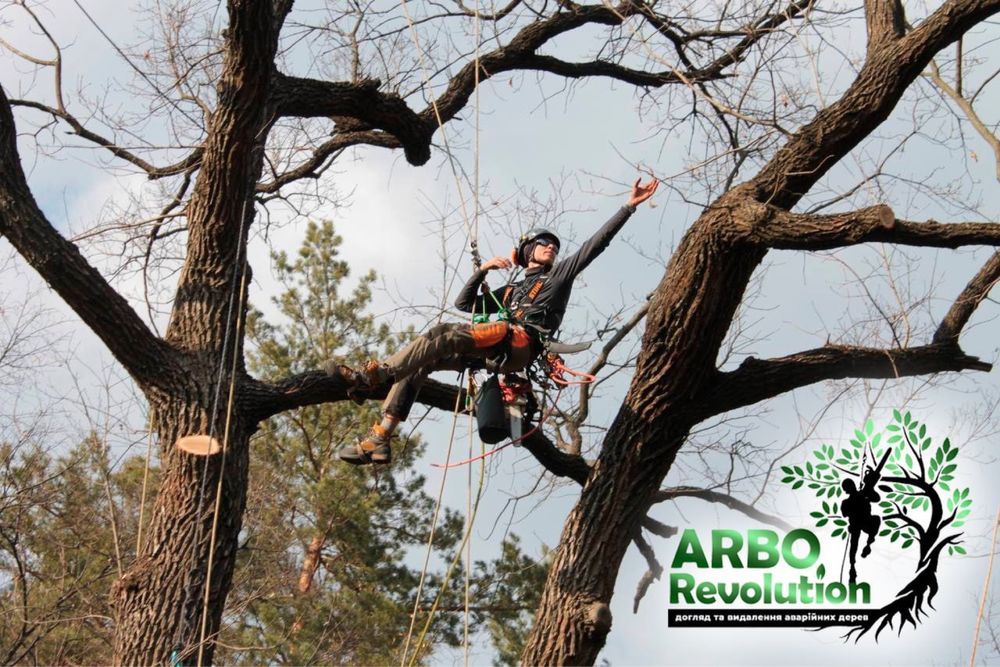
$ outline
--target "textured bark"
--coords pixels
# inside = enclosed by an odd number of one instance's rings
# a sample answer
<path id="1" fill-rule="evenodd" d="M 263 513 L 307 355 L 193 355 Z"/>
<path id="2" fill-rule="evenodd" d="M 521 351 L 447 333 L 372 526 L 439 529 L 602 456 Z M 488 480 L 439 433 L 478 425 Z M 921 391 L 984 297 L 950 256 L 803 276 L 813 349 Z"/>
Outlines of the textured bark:
<path id="1" fill-rule="evenodd" d="M 73 132 L 155 177 L 198 168 L 192 197 L 185 208 L 190 239 L 165 339 L 155 337 L 125 301 L 45 219 L 28 190 L 17 153 L 11 104 L 0 89 L 0 231 L 103 341 L 144 392 L 157 415 L 164 475 L 142 551 L 112 591 L 117 617 L 116 661 L 120 664 L 163 664 L 176 648 L 184 662 L 209 662 L 232 576 L 247 487 L 248 442 L 259 421 L 288 408 L 347 398 L 345 378 L 313 371 L 268 385 L 247 376 L 241 363 L 244 295 L 236 267 L 248 272 L 242 252 L 253 216 L 253 193 L 278 191 L 285 183 L 317 173 L 336 151 L 359 143 L 403 149 L 411 164 L 426 163 L 437 124 L 455 119 L 474 93 L 476 82 L 515 69 L 551 72 L 565 77 L 602 76 L 645 87 L 718 79 L 764 36 L 809 9 L 811 0 L 797 0 L 750 21 L 736 44 L 713 61 L 696 63 L 684 47 L 692 36 L 642 2 L 565 4 L 521 28 L 505 45 L 458 69 L 435 102 L 419 112 L 372 81 L 334 83 L 285 76 L 274 67 L 277 36 L 291 0 L 229 0 L 223 68 L 204 143 L 176 165 L 156 168 L 92 132 L 59 109 L 19 100 L 68 124 Z M 609 604 L 623 553 L 641 527 L 666 536 L 672 530 L 644 515 L 693 425 L 711 416 L 827 377 L 875 377 L 988 367 L 958 348 L 960 330 L 1000 276 L 999 254 L 963 290 L 930 344 L 899 351 L 828 346 L 775 359 L 749 361 L 730 373 L 716 372 L 717 353 L 751 276 L 770 248 L 819 249 L 875 241 L 942 247 L 998 243 L 994 225 L 946 225 L 897 221 L 886 206 L 833 216 L 805 216 L 789 212 L 806 191 L 880 123 L 936 52 L 1000 9 L 1000 0 L 952 0 L 908 34 L 898 0 L 866 1 L 870 53 L 855 82 L 842 97 L 796 133 L 755 178 L 721 196 L 687 232 L 650 301 L 646 329 L 634 379 L 593 466 L 536 434 L 524 444 L 549 470 L 583 484 L 582 496 L 567 520 L 523 660 L 529 664 L 593 663 L 611 626 Z M 681 66 L 647 73 L 609 62 L 567 62 L 538 51 L 560 36 L 587 25 L 620 26 L 626 19 L 648 22 L 674 43 Z M 260 184 L 262 149 L 272 122 L 281 115 L 334 118 L 335 132 L 299 168 Z M 200 460 L 174 451 L 172 444 L 183 435 L 226 432 L 227 388 L 236 389 L 225 455 Z M 456 388 L 428 382 L 421 401 L 450 411 Z M 210 551 L 213 557 L 205 624 L 206 644 L 199 646 Z M 211 540 L 216 487 L 221 489 L 217 539 Z"/>
<path id="2" fill-rule="evenodd" d="M 211 664 L 214 646 L 211 640 L 218 629 L 225 600 L 231 584 L 240 527 L 246 499 L 249 436 L 253 427 L 237 420 L 225 445 L 226 454 L 205 458 L 183 455 L 170 446 L 180 435 L 208 432 L 208 410 L 190 404 L 207 403 L 208 396 L 193 396 L 191 401 L 168 400 L 154 407 L 164 427 L 159 431 L 160 441 L 169 445 L 160 453 L 164 460 L 164 478 L 154 506 L 143 551 L 112 590 L 112 600 L 119 617 L 115 648 L 116 664 L 166 664 L 175 650 L 184 663 L 199 662 L 198 650 L 201 633 L 205 587 L 209 572 L 209 557 L 218 482 L 225 466 L 219 505 L 217 535 L 212 562 L 209 598 L 205 616 L 206 640 L 200 662 Z M 211 387 L 213 383 L 205 377 L 202 387 Z M 192 394 L 200 391 L 192 386 Z"/>
<path id="3" fill-rule="evenodd" d="M 902 94 L 935 53 L 979 21 L 1000 10 L 1000 2 L 950 2 L 904 38 L 892 32 L 893 13 L 877 10 L 872 22 L 882 33 L 870 43 L 868 58 L 856 80 L 841 99 L 796 133 L 751 182 L 728 191 L 702 214 L 682 240 L 652 298 L 635 374 L 624 402 L 604 441 L 602 451 L 577 503 L 567 519 L 522 659 L 525 664 L 593 664 L 602 648 L 611 625 L 609 606 L 622 557 L 693 424 L 740 402 L 720 399 L 720 395 L 741 393 L 737 383 L 728 384 L 714 366 L 718 351 L 752 274 L 770 247 L 762 232 L 825 242 L 827 231 L 809 228 L 815 221 L 785 214 L 832 166 L 889 116 Z M 852 369 L 851 353 L 823 350 L 835 358 L 818 361 L 809 354 L 782 370 L 788 387 L 797 386 L 791 376 L 808 375 L 812 363 L 827 373 L 865 369 L 889 378 L 899 374 L 891 362 L 879 364 L 861 352 L 859 364 Z M 860 220 L 865 235 L 891 229 L 886 211 L 877 208 L 838 223 L 841 245 L 852 242 Z M 986 364 L 962 354 L 955 343 L 916 352 L 921 361 L 937 360 L 943 368 L 989 368 Z M 735 380 L 750 379 L 754 384 L 741 387 L 747 399 L 756 386 L 755 401 L 788 389 L 760 387 L 768 378 L 759 374 L 749 379 L 736 372 Z M 758 370 L 775 370 L 777 366 L 763 364 Z"/>
<path id="4" fill-rule="evenodd" d="M 115 656 L 118 664 L 163 664 L 175 649 L 185 662 L 211 663 L 216 635 L 232 578 L 248 482 L 248 443 L 257 423 L 239 391 L 233 396 L 231 422 L 227 418 L 228 390 L 248 386 L 243 366 L 242 327 L 246 301 L 244 248 L 254 211 L 252 197 L 261 172 L 263 142 L 274 115 L 269 93 L 277 33 L 272 3 L 258 0 L 232 0 L 229 5 L 230 22 L 226 35 L 223 69 L 217 88 L 218 105 L 210 120 L 201 168 L 187 212 L 190 234 L 166 340 L 187 359 L 185 388 L 165 395 L 146 392 L 160 424 L 160 442 L 165 444 L 163 481 L 150 520 L 148 538 L 136 560 L 112 591 L 118 622 Z M 204 459 L 173 451 L 172 444 L 180 436 L 196 433 L 227 434 L 223 454 Z M 206 579 L 210 578 L 207 607 L 201 611 Z M 220 475 L 222 480 L 217 513 L 214 503 Z M 211 539 L 216 514 L 218 521 L 215 543 Z"/>

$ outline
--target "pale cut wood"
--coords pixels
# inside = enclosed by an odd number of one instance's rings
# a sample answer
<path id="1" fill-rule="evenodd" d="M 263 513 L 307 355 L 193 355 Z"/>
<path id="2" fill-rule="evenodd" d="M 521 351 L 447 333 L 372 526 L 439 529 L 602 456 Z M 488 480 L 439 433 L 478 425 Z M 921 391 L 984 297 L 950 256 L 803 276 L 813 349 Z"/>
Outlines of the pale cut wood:
<path id="1" fill-rule="evenodd" d="M 217 454 L 222 451 L 221 445 L 216 438 L 206 435 L 189 435 L 178 439 L 175 444 L 176 448 L 188 454 L 196 456 L 209 456 Z"/>

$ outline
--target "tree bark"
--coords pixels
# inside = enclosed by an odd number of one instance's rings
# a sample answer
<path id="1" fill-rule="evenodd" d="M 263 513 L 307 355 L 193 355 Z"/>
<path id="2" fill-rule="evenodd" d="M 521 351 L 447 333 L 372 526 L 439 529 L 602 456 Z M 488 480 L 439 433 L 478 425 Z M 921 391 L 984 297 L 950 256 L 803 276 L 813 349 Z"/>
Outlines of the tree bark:
<path id="1" fill-rule="evenodd" d="M 935 53 L 979 21 L 1000 10 L 1000 1 L 949 2 L 909 35 L 901 38 L 893 29 L 893 17 L 877 10 L 870 25 L 884 32 L 870 41 L 867 61 L 845 96 L 796 133 L 750 183 L 735 187 L 706 209 L 682 240 L 652 298 L 636 370 L 628 394 L 603 443 L 602 451 L 577 503 L 567 519 L 522 659 L 525 664 L 593 664 L 611 627 L 610 602 L 622 558 L 650 503 L 693 425 L 723 410 L 705 390 L 720 378 L 715 363 L 722 341 L 752 275 L 769 246 L 754 235 L 774 217 L 768 206 L 788 211 L 835 163 L 887 118 L 903 93 Z M 885 212 L 871 210 L 872 229 L 884 228 Z"/>
<path id="2" fill-rule="evenodd" d="M 201 168 L 187 212 L 190 233 L 187 254 L 165 338 L 186 361 L 184 387 L 167 393 L 146 391 L 157 417 L 165 471 L 141 554 L 112 590 L 117 617 L 115 659 L 117 664 L 164 664 L 175 653 L 185 663 L 209 664 L 233 574 L 248 482 L 248 442 L 257 425 L 256 405 L 246 399 L 245 389 L 255 386 L 246 376 L 243 364 L 243 328 L 248 279 L 244 248 L 254 214 L 253 195 L 262 170 L 263 143 L 275 114 L 270 92 L 279 21 L 269 0 L 230 0 L 222 74 L 217 85 L 218 105 L 210 119 Z M 223 442 L 223 453 L 206 459 L 177 452 L 172 443 L 188 434 L 213 434 Z"/>

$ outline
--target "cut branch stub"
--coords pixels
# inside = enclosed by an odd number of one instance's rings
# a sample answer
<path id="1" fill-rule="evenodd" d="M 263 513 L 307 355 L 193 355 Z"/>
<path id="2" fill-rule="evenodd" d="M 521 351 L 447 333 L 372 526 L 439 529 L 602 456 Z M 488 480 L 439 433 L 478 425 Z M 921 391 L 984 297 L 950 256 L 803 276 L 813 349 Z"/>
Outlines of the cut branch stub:
<path id="1" fill-rule="evenodd" d="M 222 446 L 216 438 L 208 435 L 189 435 L 180 438 L 176 441 L 175 446 L 178 450 L 194 456 L 211 456 L 217 454 L 222 451 Z"/>

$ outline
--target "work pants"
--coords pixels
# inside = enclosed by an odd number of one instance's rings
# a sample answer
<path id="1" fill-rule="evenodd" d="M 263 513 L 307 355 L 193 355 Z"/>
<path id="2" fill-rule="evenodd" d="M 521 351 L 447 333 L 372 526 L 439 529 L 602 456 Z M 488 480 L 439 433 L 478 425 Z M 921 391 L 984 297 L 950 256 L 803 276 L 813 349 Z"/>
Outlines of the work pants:
<path id="1" fill-rule="evenodd" d="M 384 413 L 405 421 L 422 385 L 430 373 L 439 370 L 461 370 L 467 366 L 469 358 L 492 359 L 507 353 L 499 372 L 518 372 L 530 365 L 535 355 L 531 338 L 522 327 L 504 322 L 492 322 L 480 324 L 451 323 L 434 326 L 388 359 L 386 363 L 394 374 L 395 382 L 383 404 Z"/>

